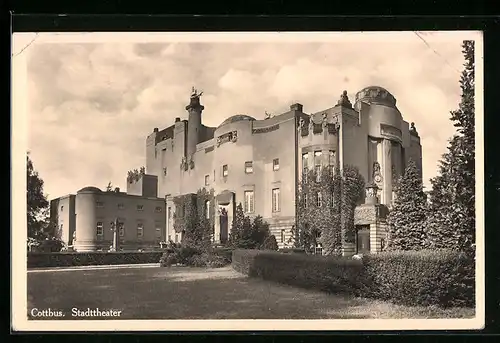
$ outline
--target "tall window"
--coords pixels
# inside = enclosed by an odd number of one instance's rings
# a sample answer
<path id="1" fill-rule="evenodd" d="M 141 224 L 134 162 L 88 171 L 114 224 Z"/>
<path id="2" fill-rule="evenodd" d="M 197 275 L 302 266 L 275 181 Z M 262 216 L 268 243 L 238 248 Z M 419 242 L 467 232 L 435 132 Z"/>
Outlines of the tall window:
<path id="1" fill-rule="evenodd" d="M 172 211 L 171 207 L 168 207 L 168 211 L 167 216 L 168 219 L 171 219 L 172 215 Z"/>
<path id="2" fill-rule="evenodd" d="M 279 158 L 277 158 L 273 160 L 273 171 L 275 171 L 279 170 L 280 166 Z"/>
<path id="3" fill-rule="evenodd" d="M 96 235 L 99 236 L 103 236 L 103 222 L 97 222 L 96 229 Z"/>
<path id="4" fill-rule="evenodd" d="M 123 222 L 119 223 L 119 235 L 120 237 L 124 237 L 125 235 L 125 227 Z"/>
<path id="5" fill-rule="evenodd" d="M 274 188 L 276 189 L 272 189 L 272 212 L 279 212 L 280 210 L 280 189 L 278 188 Z"/>
<path id="6" fill-rule="evenodd" d="M 252 161 L 248 161 L 246 162 L 245 163 L 245 173 L 248 174 L 253 173 L 253 163 Z"/>
<path id="7" fill-rule="evenodd" d="M 228 175 L 228 165 L 223 165 L 222 169 L 222 173 L 223 177 L 227 177 Z"/>
<path id="8" fill-rule="evenodd" d="M 319 182 L 321 178 L 321 169 L 322 165 L 321 161 L 322 153 L 321 151 L 315 151 L 314 154 L 314 166 L 316 174 L 316 181 Z"/>
<path id="9" fill-rule="evenodd" d="M 205 179 L 204 180 L 205 186 L 208 186 L 210 183 L 210 177 L 209 175 L 205 175 Z"/>
<path id="10" fill-rule="evenodd" d="M 322 193 L 320 192 L 318 192 L 316 198 L 317 207 L 321 207 L 322 205 L 322 201 L 323 201 L 322 197 Z"/>
<path id="11" fill-rule="evenodd" d="M 285 231 L 283 228 L 281 231 L 281 243 L 284 243 L 285 241 Z"/>
<path id="12" fill-rule="evenodd" d="M 307 173 L 308 169 L 308 153 L 303 153 L 302 156 L 302 163 L 303 173 Z"/>
<path id="13" fill-rule="evenodd" d="M 143 236 L 143 223 L 138 223 L 137 226 L 137 236 L 138 238 L 142 238 Z"/>
<path id="14" fill-rule="evenodd" d="M 335 152 L 331 150 L 329 152 L 329 169 L 330 175 L 332 175 L 333 177 L 335 170 Z"/>
<path id="15" fill-rule="evenodd" d="M 205 210 L 204 208 L 205 213 L 205 217 L 206 219 L 210 219 L 210 202 L 211 201 L 207 200 L 205 202 Z"/>
<path id="16" fill-rule="evenodd" d="M 245 191 L 244 194 L 244 212 L 247 213 L 253 213 L 254 211 L 254 191 Z"/>
<path id="17" fill-rule="evenodd" d="M 157 224 L 156 222 L 155 229 L 156 238 L 161 238 L 161 226 L 158 222 Z"/>

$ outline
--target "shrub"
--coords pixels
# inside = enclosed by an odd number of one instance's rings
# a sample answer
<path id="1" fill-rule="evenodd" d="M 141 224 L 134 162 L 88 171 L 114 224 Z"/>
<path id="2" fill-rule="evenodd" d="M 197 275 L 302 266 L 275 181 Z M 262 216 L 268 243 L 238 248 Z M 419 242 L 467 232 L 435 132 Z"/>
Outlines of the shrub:
<path id="1" fill-rule="evenodd" d="M 211 252 L 212 252 L 212 254 L 221 258 L 224 260 L 226 265 L 231 263 L 232 259 L 232 253 L 233 249 L 229 248 L 213 248 Z"/>
<path id="2" fill-rule="evenodd" d="M 207 261 L 207 267 L 212 268 L 220 268 L 225 266 L 229 264 L 228 260 L 225 258 L 219 255 L 209 255 L 209 259 Z"/>
<path id="3" fill-rule="evenodd" d="M 163 255 L 160 260 L 160 265 L 164 267 L 169 267 L 174 264 L 178 263 L 186 266 L 197 267 L 221 267 L 231 263 L 231 250 L 222 248 L 211 249 L 209 252 L 205 252 L 197 248 L 186 246 L 177 246 L 171 245 Z"/>
<path id="4" fill-rule="evenodd" d="M 235 250 L 233 254 L 233 261 L 232 266 L 237 271 L 252 277 L 259 277 L 263 279 L 300 287 L 316 289 L 331 292 L 344 292 L 359 295 L 365 286 L 362 262 L 344 258 L 317 256 L 302 254 L 283 254 L 276 252 L 252 250 Z"/>
<path id="5" fill-rule="evenodd" d="M 444 307 L 451 306 L 473 306 L 475 294 L 474 289 L 475 279 L 474 260 L 461 253 L 441 250 L 432 251 L 425 250 L 418 252 L 391 252 L 364 256 L 363 260 L 365 267 L 365 271 L 370 283 L 370 287 L 367 291 L 367 295 L 405 305 L 440 305 Z"/>
<path id="6" fill-rule="evenodd" d="M 58 252 L 54 253 L 32 252 L 28 253 L 27 258 L 27 268 L 67 267 L 74 266 L 105 265 L 135 264 L 154 263 L 158 263 L 162 254 L 161 250 L 156 252 Z"/>
<path id="7" fill-rule="evenodd" d="M 170 252 L 164 252 L 161 257 L 159 262 L 161 267 L 169 267 L 177 263 L 176 255 L 174 253 Z"/>
<path id="8" fill-rule="evenodd" d="M 304 254 L 306 253 L 304 249 L 300 248 L 282 248 L 278 250 L 278 252 L 283 253 L 297 253 Z"/>
<path id="9" fill-rule="evenodd" d="M 246 275 L 250 275 L 250 269 L 252 268 L 255 256 L 258 254 L 265 252 L 260 250 L 241 249 L 237 249 L 232 252 L 232 268 L 241 273 Z"/>
<path id="10" fill-rule="evenodd" d="M 273 235 L 267 237 L 262 245 L 262 249 L 264 250 L 268 250 L 277 251 L 278 249 L 278 245 L 276 239 L 277 238 Z"/>

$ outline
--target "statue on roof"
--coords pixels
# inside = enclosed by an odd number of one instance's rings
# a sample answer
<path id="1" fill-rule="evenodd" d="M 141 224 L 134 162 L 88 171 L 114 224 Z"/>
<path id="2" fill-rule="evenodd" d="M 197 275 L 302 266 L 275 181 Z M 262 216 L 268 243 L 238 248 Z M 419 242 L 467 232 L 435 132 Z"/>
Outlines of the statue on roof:
<path id="1" fill-rule="evenodd" d="M 352 105 L 348 97 L 347 92 L 348 91 L 344 90 L 340 97 L 340 98 L 336 104 L 344 107 L 352 108 Z"/>
<path id="2" fill-rule="evenodd" d="M 192 99 L 201 97 L 203 95 L 203 91 L 202 90 L 199 94 L 198 91 L 193 85 L 192 90 L 191 97 Z"/>

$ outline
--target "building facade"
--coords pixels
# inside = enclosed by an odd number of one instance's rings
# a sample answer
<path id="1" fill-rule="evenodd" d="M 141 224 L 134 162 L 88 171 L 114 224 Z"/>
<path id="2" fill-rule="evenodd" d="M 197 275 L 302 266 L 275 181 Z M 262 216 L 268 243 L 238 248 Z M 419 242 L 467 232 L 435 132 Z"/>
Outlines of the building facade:
<path id="1" fill-rule="evenodd" d="M 292 228 L 295 224 L 298 186 L 304 168 L 318 168 L 327 165 L 335 169 L 347 165 L 356 166 L 367 183 L 375 185 L 367 196 L 367 201 L 356 210 L 356 223 L 359 228 L 360 238 L 356 246 L 344 248 L 346 255 L 360 250 L 376 252 L 383 246 L 386 229 L 385 217 L 393 199 L 393 183 L 403 172 L 409 160 L 414 160 L 422 176 L 422 150 L 419 136 L 413 123 L 406 122 L 397 107 L 395 97 L 383 87 L 369 86 L 358 92 L 352 105 L 345 90 L 335 106 L 315 113 L 305 113 L 302 104 L 293 104 L 287 112 L 260 121 L 248 115 L 235 115 L 226 119 L 217 127 L 208 127 L 202 124 L 203 106 L 200 101 L 200 96 L 194 88 L 187 109 L 188 120 L 176 118 L 174 124 L 162 130 L 155 128 L 146 140 L 146 178 L 150 175 L 157 177 L 157 196 L 166 200 L 166 238 L 178 241 L 180 233 L 174 230 L 175 197 L 195 193 L 202 187 L 215 192 L 215 232 L 214 242 L 223 242 L 227 240 L 236 206 L 241 203 L 247 216 L 261 215 L 270 225 L 271 232 L 276 236 L 279 246 L 284 247 L 290 240 Z"/>
<path id="2" fill-rule="evenodd" d="M 357 231 L 356 242 L 342 247 L 345 255 L 363 252 L 379 252 L 384 245 L 387 229 L 386 216 L 394 197 L 393 184 L 403 172 L 409 160 L 414 160 L 422 177 L 422 150 L 419 136 L 413 123 L 406 122 L 397 107 L 395 97 L 383 87 L 369 86 L 358 92 L 352 105 L 345 90 L 334 106 L 314 113 L 305 113 L 302 104 L 293 104 L 287 112 L 261 120 L 245 115 L 234 115 L 225 120 L 217 127 L 208 127 L 202 124 L 203 107 L 199 93 L 194 89 L 187 106 L 188 120 L 176 118 L 174 124 L 162 130 L 156 128 L 146 137 L 146 167 L 127 177 L 127 192 L 101 190 L 95 187 L 84 187 L 74 195 L 65 196 L 51 201 L 51 216 L 56 222 L 64 242 L 78 251 L 109 249 L 113 239 L 113 223 L 118 220 L 120 245 L 124 249 L 158 246 L 160 242 L 169 241 L 180 242 L 183 234 L 173 229 L 176 211 L 174 199 L 195 193 L 204 188 L 215 195 L 213 201 L 207 202 L 205 212 L 213 214 L 215 244 L 228 241 L 236 206 L 241 203 L 245 214 L 251 217 L 259 215 L 268 223 L 280 247 L 291 245 L 292 229 L 296 222 L 296 202 L 301 176 L 305 169 L 318 169 L 324 166 L 340 170 L 347 165 L 357 166 L 368 187 L 365 202 L 355 209 L 355 222 Z"/>
<path id="3" fill-rule="evenodd" d="M 113 191 L 103 191 L 95 187 L 84 187 L 75 194 L 71 194 L 51 201 L 51 218 L 56 224 L 61 238 L 65 244 L 77 251 L 109 250 L 113 244 L 115 228 L 119 247 L 124 250 L 132 250 L 143 249 L 158 246 L 165 241 L 165 199 L 155 197 L 156 191 L 155 177 L 141 175 L 131 183 L 129 193 L 121 192 L 117 189 Z M 153 188 L 155 192 L 147 192 Z"/>

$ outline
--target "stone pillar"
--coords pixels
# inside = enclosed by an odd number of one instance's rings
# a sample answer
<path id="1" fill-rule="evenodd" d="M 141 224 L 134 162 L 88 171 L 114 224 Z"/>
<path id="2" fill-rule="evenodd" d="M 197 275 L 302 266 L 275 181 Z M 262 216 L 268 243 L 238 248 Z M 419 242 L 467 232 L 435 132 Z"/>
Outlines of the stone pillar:
<path id="1" fill-rule="evenodd" d="M 216 206 L 214 222 L 214 233 L 213 242 L 216 243 L 220 243 L 220 207 L 215 199 L 215 206 Z"/>
<path id="2" fill-rule="evenodd" d="M 384 139 L 382 142 L 382 159 L 381 164 L 382 180 L 382 184 L 381 203 L 388 206 L 391 204 L 392 194 L 392 163 L 391 142 L 390 140 Z"/>
<path id="3" fill-rule="evenodd" d="M 348 256 L 346 257 L 353 256 L 355 253 L 355 244 L 353 243 L 349 243 L 343 242 L 342 247 L 342 256 Z"/>

